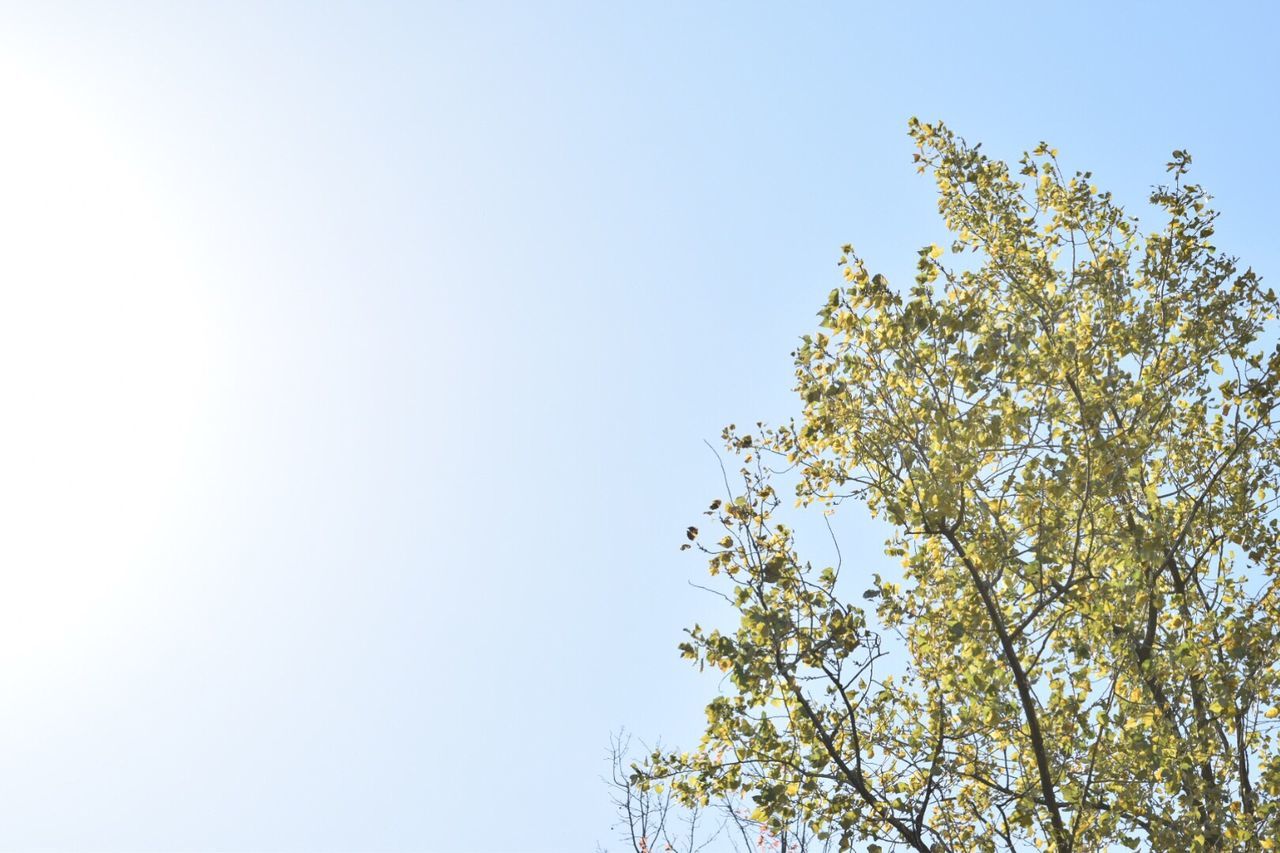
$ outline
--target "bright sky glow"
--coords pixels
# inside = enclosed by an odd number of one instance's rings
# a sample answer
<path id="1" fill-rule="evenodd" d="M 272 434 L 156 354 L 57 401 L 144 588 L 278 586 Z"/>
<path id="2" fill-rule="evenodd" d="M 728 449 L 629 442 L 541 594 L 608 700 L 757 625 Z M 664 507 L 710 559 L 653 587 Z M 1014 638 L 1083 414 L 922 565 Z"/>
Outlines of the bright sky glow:
<path id="1" fill-rule="evenodd" d="M 93 643 L 99 615 L 117 611 L 123 592 L 146 581 L 138 569 L 152 531 L 162 525 L 177 482 L 190 473 L 190 454 L 202 406 L 208 407 L 208 306 L 201 304 L 196 271 L 183 259 L 181 239 L 147 190 L 145 176 L 85 107 L 68 94 L 11 66 L 0 70 L 0 97 L 6 128 L 0 139 L 0 229 L 4 246 L 0 259 L 0 370 L 5 414 L 0 423 L 0 507 L 6 532 L 0 539 L 0 668 L 11 696 L 27 692 L 35 681 L 67 677 L 68 654 Z"/>

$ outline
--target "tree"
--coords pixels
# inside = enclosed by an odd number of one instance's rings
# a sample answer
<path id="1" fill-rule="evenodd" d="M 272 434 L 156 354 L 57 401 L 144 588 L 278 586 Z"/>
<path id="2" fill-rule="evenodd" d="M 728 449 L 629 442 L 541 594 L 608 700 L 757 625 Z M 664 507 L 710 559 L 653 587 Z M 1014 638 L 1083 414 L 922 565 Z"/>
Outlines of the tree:
<path id="1" fill-rule="evenodd" d="M 697 540 L 736 614 L 732 630 L 690 629 L 683 656 L 726 673 L 726 689 L 708 705 L 706 735 L 690 753 L 656 751 L 631 777 L 638 790 L 670 789 L 687 805 L 747 796 L 755 820 L 779 833 L 800 822 L 841 849 L 944 851 L 1049 849 L 1270 850 L 1280 838 L 1280 760 L 1277 667 L 1280 638 L 1277 403 L 1280 351 L 1264 346 L 1280 304 L 1255 273 L 1210 245 L 1216 216 L 1202 187 L 1187 181 L 1190 155 L 1174 151 L 1170 183 L 1151 192 L 1164 226 L 1146 235 L 1086 173 L 1064 174 L 1055 151 L 1043 143 L 1012 166 L 986 156 L 943 125 L 910 122 L 919 171 L 933 174 L 951 244 L 921 248 L 913 285 L 897 289 L 846 246 L 840 261 L 845 280 L 819 312 L 820 326 L 794 352 L 802 416 L 785 425 L 724 433 L 742 463 L 740 488 L 711 504 L 713 533 Z M 819 568 L 798 556 L 793 529 L 779 518 L 780 484 L 794 479 L 798 507 L 830 514 L 852 498 L 894 529 L 885 553 L 901 559 L 901 577 L 880 578 L 859 597 L 837 565 Z"/>

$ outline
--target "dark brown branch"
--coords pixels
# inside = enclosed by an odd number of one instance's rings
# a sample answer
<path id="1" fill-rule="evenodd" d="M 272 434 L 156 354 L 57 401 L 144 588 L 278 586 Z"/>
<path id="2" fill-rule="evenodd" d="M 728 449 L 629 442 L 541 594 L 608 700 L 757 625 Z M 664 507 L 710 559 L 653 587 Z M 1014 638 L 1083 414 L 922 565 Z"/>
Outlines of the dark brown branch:
<path id="1" fill-rule="evenodd" d="M 1070 853 L 1072 843 L 1057 801 L 1050 760 L 1041 729 L 1034 695 L 1026 673 L 1022 666 L 1002 615 L 981 575 L 952 529 L 940 531 L 967 570 L 982 601 L 984 608 L 1000 642 L 1005 661 L 1014 678 L 1026 722 L 1038 773 L 1041 790 L 1053 829 L 1055 845 L 1061 853 Z"/>

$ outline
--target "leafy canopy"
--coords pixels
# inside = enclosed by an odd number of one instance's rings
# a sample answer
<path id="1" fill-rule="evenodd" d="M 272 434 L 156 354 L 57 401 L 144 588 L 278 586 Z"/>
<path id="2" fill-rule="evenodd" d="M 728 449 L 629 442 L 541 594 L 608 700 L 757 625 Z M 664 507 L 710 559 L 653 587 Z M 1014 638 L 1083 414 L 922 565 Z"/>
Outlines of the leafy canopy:
<path id="1" fill-rule="evenodd" d="M 1190 155 L 1174 151 L 1170 184 L 1151 193 L 1164 227 L 1146 235 L 1086 173 L 1064 174 L 1055 151 L 1043 143 L 1013 167 L 984 155 L 945 126 L 911 121 L 919 168 L 935 178 L 954 262 L 936 244 L 920 249 L 914 285 L 897 289 L 846 246 L 840 261 L 847 285 L 833 291 L 794 357 L 804 415 L 787 426 L 724 434 L 743 460 L 741 493 L 711 508 L 720 541 L 701 546 L 741 620 L 732 632 L 692 628 L 683 655 L 726 672 L 728 688 L 708 705 L 705 737 L 693 753 L 656 753 L 635 777 L 640 786 L 670 785 L 691 804 L 728 796 L 749 795 L 756 819 L 782 833 L 799 821 L 844 849 L 861 840 L 871 849 L 1096 851 L 1113 845 L 1160 850 L 1273 850 L 1280 835 L 1280 748 L 1276 738 L 1280 535 L 1274 511 L 1280 453 L 1275 422 L 1280 351 L 1267 352 L 1261 339 L 1280 306 L 1256 275 L 1211 245 L 1215 219 L 1203 188 L 1187 181 Z M 846 595 L 837 566 L 818 570 L 798 557 L 790 528 L 774 519 L 780 470 L 795 472 L 799 504 L 828 511 L 852 497 L 894 527 L 886 552 L 902 559 L 902 583 L 875 579 L 875 620 Z M 883 631 L 897 636 L 907 658 L 885 672 Z"/>

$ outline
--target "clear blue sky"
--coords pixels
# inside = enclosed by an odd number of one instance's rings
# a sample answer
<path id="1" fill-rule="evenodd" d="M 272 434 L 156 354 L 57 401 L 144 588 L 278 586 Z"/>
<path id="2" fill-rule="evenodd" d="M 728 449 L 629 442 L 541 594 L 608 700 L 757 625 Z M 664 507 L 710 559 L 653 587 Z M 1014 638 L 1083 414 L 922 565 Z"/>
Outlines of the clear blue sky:
<path id="1" fill-rule="evenodd" d="M 0 485 L 0 849 L 572 851 L 612 843 L 602 760 L 612 728 L 689 743 L 717 680 L 691 671 L 674 650 L 683 627 L 716 612 L 715 600 L 687 587 L 704 569 L 678 547 L 683 529 L 718 491 L 719 471 L 705 446 L 728 421 L 780 420 L 793 413 L 788 352 L 837 278 L 837 247 L 851 240 L 877 269 L 908 276 L 916 248 L 943 237 L 929 184 L 911 167 L 907 117 L 941 118 L 996 155 L 1012 157 L 1044 138 L 1139 213 L 1172 148 L 1188 148 L 1223 210 L 1218 243 L 1276 281 L 1278 14 L 1264 3 L 894 4 L 13 2 L 0 10 L 0 393 L 4 393 Z M 848 512 L 837 518 L 847 563 L 878 569 L 880 536 Z"/>

